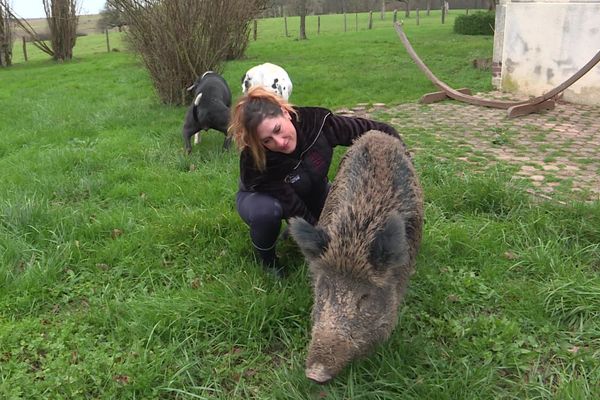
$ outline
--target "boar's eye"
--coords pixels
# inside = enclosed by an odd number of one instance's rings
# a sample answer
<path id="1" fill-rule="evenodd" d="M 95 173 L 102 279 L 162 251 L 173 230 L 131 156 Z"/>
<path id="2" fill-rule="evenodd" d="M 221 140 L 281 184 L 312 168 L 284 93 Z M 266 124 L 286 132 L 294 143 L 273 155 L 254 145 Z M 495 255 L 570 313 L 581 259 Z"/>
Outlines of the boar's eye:
<path id="1" fill-rule="evenodd" d="M 370 295 L 368 294 L 363 294 L 359 299 L 357 303 L 357 308 L 361 311 L 368 309 L 371 302 L 370 299 Z"/>

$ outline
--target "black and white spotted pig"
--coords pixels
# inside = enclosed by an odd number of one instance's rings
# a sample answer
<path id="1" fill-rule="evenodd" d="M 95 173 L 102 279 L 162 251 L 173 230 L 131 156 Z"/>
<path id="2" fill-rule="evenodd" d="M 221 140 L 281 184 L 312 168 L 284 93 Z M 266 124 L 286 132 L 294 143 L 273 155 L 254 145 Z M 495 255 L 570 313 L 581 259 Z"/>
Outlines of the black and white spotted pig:
<path id="1" fill-rule="evenodd" d="M 287 72 L 280 66 L 270 63 L 264 63 L 251 68 L 246 73 L 242 78 L 242 90 L 244 94 L 253 86 L 260 85 L 276 93 L 287 101 L 291 95 L 293 86 L 290 78 Z"/>

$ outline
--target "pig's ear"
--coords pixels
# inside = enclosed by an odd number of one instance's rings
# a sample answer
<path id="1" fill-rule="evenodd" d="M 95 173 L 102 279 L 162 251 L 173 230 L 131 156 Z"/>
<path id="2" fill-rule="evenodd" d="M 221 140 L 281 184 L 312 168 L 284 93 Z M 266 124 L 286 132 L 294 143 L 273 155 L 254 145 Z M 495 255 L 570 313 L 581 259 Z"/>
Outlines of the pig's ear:
<path id="1" fill-rule="evenodd" d="M 377 232 L 370 251 L 370 262 L 378 269 L 383 270 L 391 267 L 407 265 L 410 260 L 408 243 L 406 237 L 405 219 L 398 212 L 390 215 L 383 229 Z"/>
<path id="2" fill-rule="evenodd" d="M 312 225 L 301 218 L 292 218 L 289 223 L 290 231 L 292 236 L 309 262 L 314 259 L 320 256 L 326 248 L 329 242 L 329 238 L 327 234 L 323 229 Z"/>

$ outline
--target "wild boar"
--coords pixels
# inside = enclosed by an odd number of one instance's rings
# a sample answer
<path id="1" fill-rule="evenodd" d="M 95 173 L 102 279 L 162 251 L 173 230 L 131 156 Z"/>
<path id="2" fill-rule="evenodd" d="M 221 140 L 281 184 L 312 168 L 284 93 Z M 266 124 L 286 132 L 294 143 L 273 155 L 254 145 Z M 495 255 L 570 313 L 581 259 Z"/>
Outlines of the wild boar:
<path id="1" fill-rule="evenodd" d="M 423 221 L 423 199 L 422 190 L 411 160 L 402 141 L 382 132 L 370 131 L 354 142 L 343 159 L 318 223 L 315 227 L 300 218 L 290 220 L 290 231 L 309 264 L 314 296 L 312 315 L 312 330 L 305 372 L 308 378 L 319 383 L 325 383 L 334 377 L 351 361 L 357 357 L 367 355 L 374 346 L 388 339 L 397 322 L 397 312 L 415 266 L 415 259 L 421 242 Z"/>

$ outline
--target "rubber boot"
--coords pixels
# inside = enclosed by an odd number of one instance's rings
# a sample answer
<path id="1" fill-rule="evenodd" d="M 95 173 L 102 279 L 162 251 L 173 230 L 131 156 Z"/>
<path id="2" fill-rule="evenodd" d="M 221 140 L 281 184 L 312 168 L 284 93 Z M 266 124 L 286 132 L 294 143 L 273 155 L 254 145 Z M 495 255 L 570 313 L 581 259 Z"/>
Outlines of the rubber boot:
<path id="1" fill-rule="evenodd" d="M 282 280 L 286 275 L 286 271 L 284 267 L 280 264 L 275 252 L 275 248 L 267 250 L 262 250 L 256 249 L 256 252 L 263 268 L 266 272 L 275 277 Z"/>

